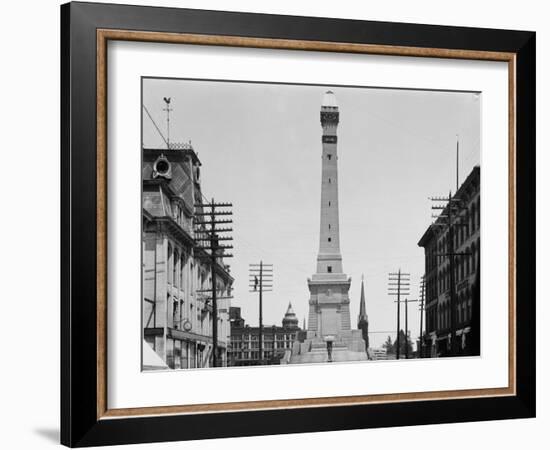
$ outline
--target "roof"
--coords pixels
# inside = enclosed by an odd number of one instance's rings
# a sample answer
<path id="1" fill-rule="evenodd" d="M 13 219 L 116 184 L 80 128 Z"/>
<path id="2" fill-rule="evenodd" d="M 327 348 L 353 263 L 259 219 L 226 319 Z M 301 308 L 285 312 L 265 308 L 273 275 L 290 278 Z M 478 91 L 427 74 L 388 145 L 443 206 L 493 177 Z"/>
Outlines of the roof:
<path id="1" fill-rule="evenodd" d="M 295 313 L 292 307 L 292 305 L 290 301 L 285 315 L 285 316 L 289 316 L 290 315 L 295 316 Z"/>

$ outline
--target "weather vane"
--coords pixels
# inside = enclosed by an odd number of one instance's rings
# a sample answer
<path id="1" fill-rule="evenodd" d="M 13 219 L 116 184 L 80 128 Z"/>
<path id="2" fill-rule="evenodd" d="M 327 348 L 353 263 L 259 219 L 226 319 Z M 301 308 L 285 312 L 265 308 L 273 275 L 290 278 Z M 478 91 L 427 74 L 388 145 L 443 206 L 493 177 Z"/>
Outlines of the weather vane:
<path id="1" fill-rule="evenodd" d="M 163 99 L 166 104 L 166 108 L 162 109 L 167 112 L 167 146 L 169 150 L 170 148 L 170 111 L 173 111 L 170 107 L 171 98 L 169 97 L 163 97 Z"/>

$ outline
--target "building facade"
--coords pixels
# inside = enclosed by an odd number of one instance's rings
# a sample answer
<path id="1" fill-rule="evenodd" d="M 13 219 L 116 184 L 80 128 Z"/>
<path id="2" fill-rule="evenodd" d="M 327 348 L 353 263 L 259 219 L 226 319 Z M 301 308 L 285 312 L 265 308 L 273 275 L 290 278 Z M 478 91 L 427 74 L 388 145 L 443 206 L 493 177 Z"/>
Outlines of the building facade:
<path id="1" fill-rule="evenodd" d="M 453 207 L 453 219 L 452 236 L 449 232 L 448 219 L 448 206 L 426 231 L 418 243 L 425 251 L 425 277 L 426 281 L 425 316 L 426 329 L 421 346 L 424 357 L 463 355 L 473 354 L 473 350 L 479 346 L 479 342 L 472 342 L 472 336 L 479 340 L 479 330 L 471 328 L 478 326 L 478 322 L 472 319 L 479 317 L 479 289 L 478 276 L 480 256 L 480 168 L 476 165 L 451 200 Z M 452 321 L 451 296 L 453 292 L 455 297 L 455 330 L 456 350 L 451 349 Z M 451 278 L 449 248 L 453 248 L 454 274 Z"/>
<path id="2" fill-rule="evenodd" d="M 144 148 L 142 164 L 142 220 L 143 250 L 142 254 L 143 286 L 142 312 L 143 328 L 143 346 L 148 345 L 170 369 L 178 369 L 210 367 L 212 363 L 213 333 L 211 292 L 212 288 L 211 256 L 197 245 L 196 236 L 201 230 L 197 224 L 196 214 L 201 212 L 202 195 L 200 181 L 200 162 L 191 144 L 173 145 L 168 148 Z M 230 340 L 229 301 L 233 279 L 221 253 L 215 263 L 218 303 L 218 361 L 227 366 L 227 348 Z M 145 348 L 144 353 L 144 370 L 156 368 L 145 363 Z"/>
<path id="3" fill-rule="evenodd" d="M 228 365 L 234 366 L 267 365 L 286 363 L 285 356 L 287 360 L 290 355 L 293 344 L 298 338 L 302 330 L 298 326 L 298 320 L 290 302 L 282 321 L 282 326 L 264 326 L 262 339 L 263 353 L 263 360 L 260 362 L 259 335 L 259 327 L 251 327 L 245 324 L 245 320 L 241 315 L 241 309 L 237 307 L 231 307 L 230 311 L 231 331 L 231 341 Z"/>

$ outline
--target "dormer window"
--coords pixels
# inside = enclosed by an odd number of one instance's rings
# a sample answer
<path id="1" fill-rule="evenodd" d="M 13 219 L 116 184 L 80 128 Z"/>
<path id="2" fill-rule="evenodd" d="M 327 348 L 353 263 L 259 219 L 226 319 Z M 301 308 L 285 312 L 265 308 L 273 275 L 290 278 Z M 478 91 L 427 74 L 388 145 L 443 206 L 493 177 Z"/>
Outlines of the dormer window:
<path id="1" fill-rule="evenodd" d="M 153 172 L 152 174 L 153 178 L 161 177 L 163 178 L 170 179 L 172 176 L 172 170 L 171 165 L 167 158 L 162 153 L 154 163 L 153 168 Z"/>

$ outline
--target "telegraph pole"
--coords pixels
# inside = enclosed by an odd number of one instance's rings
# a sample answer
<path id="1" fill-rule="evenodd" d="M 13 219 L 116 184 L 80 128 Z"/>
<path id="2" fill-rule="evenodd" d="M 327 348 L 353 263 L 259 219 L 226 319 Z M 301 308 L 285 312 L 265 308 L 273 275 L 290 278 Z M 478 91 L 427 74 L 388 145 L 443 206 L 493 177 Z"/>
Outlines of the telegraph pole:
<path id="1" fill-rule="evenodd" d="M 232 207 L 232 203 L 216 203 L 213 198 L 210 203 L 201 203 L 195 205 L 196 210 L 195 214 L 196 220 L 195 222 L 198 227 L 195 231 L 197 244 L 197 248 L 206 252 L 203 256 L 210 261 L 211 271 L 211 280 L 212 322 L 212 359 L 213 367 L 218 367 L 218 318 L 216 270 L 219 263 L 218 259 L 231 257 L 234 255 L 224 253 L 225 250 L 232 249 L 233 245 L 221 245 L 219 241 L 233 241 L 232 237 L 225 234 L 234 231 L 230 228 L 224 228 L 226 224 L 232 224 L 232 219 L 220 219 L 219 216 L 231 216 L 233 211 L 226 209 Z M 218 209 L 223 207 L 223 211 Z"/>
<path id="2" fill-rule="evenodd" d="M 456 142 L 456 189 L 458 192 L 459 186 L 459 136 L 457 133 L 456 137 L 457 141 Z"/>
<path id="3" fill-rule="evenodd" d="M 263 292 L 269 292 L 273 290 L 273 264 L 265 264 L 261 260 L 259 264 L 249 264 L 249 287 L 251 288 L 250 292 L 259 292 L 259 364 L 262 364 L 263 360 Z"/>
<path id="4" fill-rule="evenodd" d="M 425 309 L 424 305 L 425 293 L 425 276 L 422 276 L 421 280 L 420 291 L 420 303 L 419 307 L 420 313 L 420 342 L 419 357 L 422 358 L 423 356 L 423 342 L 424 338 L 423 327 L 423 318 Z"/>
<path id="5" fill-rule="evenodd" d="M 405 358 L 409 360 L 409 350 L 408 343 L 409 339 L 408 320 L 408 303 L 414 302 L 418 302 L 418 300 L 412 300 L 406 299 L 404 300 L 405 304 L 405 336 L 406 340 L 405 353 Z"/>
<path id="6" fill-rule="evenodd" d="M 401 296 L 407 296 L 410 292 L 410 274 L 401 272 L 400 268 L 397 273 L 389 273 L 388 284 L 388 295 L 397 295 L 397 326 L 396 349 L 396 359 L 400 359 L 400 308 Z"/>
<path id="7" fill-rule="evenodd" d="M 447 248 L 445 253 L 437 253 L 436 257 L 448 257 L 449 261 L 449 269 L 451 318 L 451 355 L 455 357 L 458 353 L 456 334 L 456 321 L 457 309 L 456 294 L 455 265 L 457 257 L 469 256 L 469 253 L 463 252 L 455 252 L 454 241 L 456 233 L 455 228 L 466 226 L 468 224 L 463 224 L 460 219 L 460 213 L 464 208 L 461 198 L 456 197 L 452 197 L 450 190 L 447 198 L 441 197 L 436 197 L 430 198 L 431 201 L 438 202 L 448 202 L 445 204 L 440 204 L 430 207 L 434 210 L 443 210 L 439 215 L 433 215 L 432 217 L 438 219 L 431 225 L 434 227 L 439 226 L 444 228 L 447 232 Z"/>

